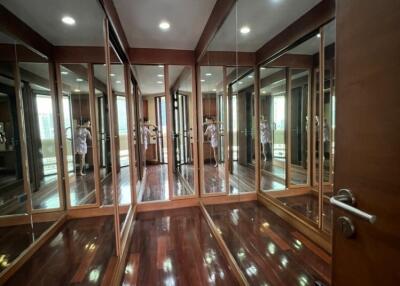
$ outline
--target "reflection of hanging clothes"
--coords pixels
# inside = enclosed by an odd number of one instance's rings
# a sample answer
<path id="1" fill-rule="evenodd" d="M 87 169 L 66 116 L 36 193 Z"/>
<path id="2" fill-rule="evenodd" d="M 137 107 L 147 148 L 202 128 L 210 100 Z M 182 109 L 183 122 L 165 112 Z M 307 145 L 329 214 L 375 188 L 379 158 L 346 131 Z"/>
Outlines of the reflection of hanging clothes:
<path id="1" fill-rule="evenodd" d="M 91 135 L 89 131 L 85 128 L 79 127 L 75 132 L 74 136 L 75 142 L 75 152 L 79 154 L 86 154 L 87 152 L 87 139 L 91 140 Z"/>
<path id="2" fill-rule="evenodd" d="M 217 128 L 216 124 L 210 124 L 206 129 L 205 133 L 203 133 L 211 138 L 211 144 L 212 148 L 217 148 L 218 144 L 218 135 Z"/>

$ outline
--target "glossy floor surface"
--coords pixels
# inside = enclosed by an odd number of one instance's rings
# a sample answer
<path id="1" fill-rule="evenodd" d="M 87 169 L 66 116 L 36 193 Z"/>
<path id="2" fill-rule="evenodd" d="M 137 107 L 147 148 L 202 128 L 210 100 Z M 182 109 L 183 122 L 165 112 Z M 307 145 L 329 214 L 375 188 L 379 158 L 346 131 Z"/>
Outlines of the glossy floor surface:
<path id="1" fill-rule="evenodd" d="M 109 285 L 116 262 L 114 238 L 113 216 L 74 220 L 68 221 L 59 232 L 42 246 L 15 274 L 5 285 L 36 285 Z"/>
<path id="2" fill-rule="evenodd" d="M 236 281 L 215 241 L 208 225 L 202 215 L 199 208 L 185 208 L 173 210 L 144 213 L 140 213 L 137 218 L 128 255 L 128 259 L 125 269 L 125 274 L 122 285 L 231 285 L 237 285 Z"/>
<path id="3" fill-rule="evenodd" d="M 208 206 L 206 208 L 216 226 L 219 230 L 228 248 L 247 279 L 251 285 L 287 286 L 298 285 L 319 285 L 315 282 L 321 282 L 325 285 L 329 285 L 330 277 L 331 257 L 315 244 L 276 215 L 257 202 L 231 204 Z"/>

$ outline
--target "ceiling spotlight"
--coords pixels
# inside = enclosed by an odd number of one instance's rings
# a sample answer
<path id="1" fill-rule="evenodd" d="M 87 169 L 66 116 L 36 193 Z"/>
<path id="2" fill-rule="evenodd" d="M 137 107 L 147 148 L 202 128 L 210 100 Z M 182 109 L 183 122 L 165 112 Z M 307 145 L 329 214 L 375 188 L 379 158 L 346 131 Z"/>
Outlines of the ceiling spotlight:
<path id="1" fill-rule="evenodd" d="M 158 65 L 159 68 L 163 68 L 165 66 L 161 65 Z"/>
<path id="2" fill-rule="evenodd" d="M 238 84 L 241 85 L 244 83 L 240 81 L 239 80 Z"/>
<path id="3" fill-rule="evenodd" d="M 80 92 L 80 89 L 74 89 L 74 92 Z"/>
<path id="4" fill-rule="evenodd" d="M 110 73 L 110 76 L 113 77 L 116 75 L 114 73 Z"/>
<path id="5" fill-rule="evenodd" d="M 79 82 L 83 82 L 83 79 L 79 78 L 77 78 L 76 81 Z"/>
<path id="6" fill-rule="evenodd" d="M 62 76 L 63 75 L 67 75 L 69 73 L 66 71 L 61 71 Z"/>
<path id="7" fill-rule="evenodd" d="M 162 21 L 161 23 L 160 21 L 159 28 L 163 30 L 168 30 L 170 28 L 170 24 L 166 21 Z"/>
<path id="8" fill-rule="evenodd" d="M 217 91 L 214 87 L 213 91 L 216 92 Z"/>
<path id="9" fill-rule="evenodd" d="M 119 80 L 116 81 L 117 84 L 121 84 L 121 81 Z"/>
<path id="10" fill-rule="evenodd" d="M 164 76 L 165 75 L 161 74 L 156 75 L 161 78 L 164 77 Z"/>
<path id="11" fill-rule="evenodd" d="M 212 73 L 205 73 L 206 76 L 212 76 Z"/>
<path id="12" fill-rule="evenodd" d="M 157 81 L 158 84 L 162 84 L 164 82 L 160 81 Z"/>
<path id="13" fill-rule="evenodd" d="M 243 26 L 242 28 L 241 26 L 240 33 L 243 34 L 247 34 L 251 31 L 249 27 L 247 26 Z"/>
<path id="14" fill-rule="evenodd" d="M 205 80 L 203 79 L 199 80 L 202 82 L 205 82 Z"/>
<path id="15" fill-rule="evenodd" d="M 248 78 L 253 78 L 253 75 L 249 75 Z"/>
<path id="16" fill-rule="evenodd" d="M 318 38 L 321 38 L 321 34 L 319 32 L 317 35 Z"/>
<path id="17" fill-rule="evenodd" d="M 266 91 L 264 90 L 261 92 L 264 94 L 266 94 Z"/>
<path id="18" fill-rule="evenodd" d="M 261 67 L 261 70 L 266 70 L 266 67 Z"/>
<path id="19" fill-rule="evenodd" d="M 65 16 L 62 18 L 62 22 L 67 25 L 71 25 L 69 26 L 75 25 L 76 22 L 75 19 L 69 16 Z"/>

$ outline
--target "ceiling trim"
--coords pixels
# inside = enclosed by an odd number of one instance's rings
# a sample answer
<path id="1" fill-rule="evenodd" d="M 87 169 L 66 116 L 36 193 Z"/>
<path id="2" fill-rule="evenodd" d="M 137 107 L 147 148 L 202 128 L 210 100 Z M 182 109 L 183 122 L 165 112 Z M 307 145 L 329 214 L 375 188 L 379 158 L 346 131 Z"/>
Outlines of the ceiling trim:
<path id="1" fill-rule="evenodd" d="M 50 59 L 53 57 L 53 50 L 54 46 L 48 41 L 38 33 L 8 10 L 4 6 L 0 4 L 0 31 L 1 31 L 11 36 L 16 38 L 36 51 L 41 54 L 44 55 Z"/>
<path id="2" fill-rule="evenodd" d="M 217 0 L 217 1 L 204 28 L 195 49 L 195 56 L 197 61 L 200 61 L 201 58 L 205 53 L 209 45 L 219 29 L 222 25 L 234 6 L 237 0 Z"/>
<path id="3" fill-rule="evenodd" d="M 194 51 L 188 50 L 159 49 L 145 48 L 129 48 L 129 57 L 131 64 L 158 64 L 181 65 L 194 65 L 195 61 L 195 55 Z"/>
<path id="4" fill-rule="evenodd" d="M 306 13 L 269 41 L 256 51 L 256 62 L 259 64 L 275 55 L 297 41 L 298 40 L 314 31 L 335 18 L 335 0 L 323 0 Z"/>

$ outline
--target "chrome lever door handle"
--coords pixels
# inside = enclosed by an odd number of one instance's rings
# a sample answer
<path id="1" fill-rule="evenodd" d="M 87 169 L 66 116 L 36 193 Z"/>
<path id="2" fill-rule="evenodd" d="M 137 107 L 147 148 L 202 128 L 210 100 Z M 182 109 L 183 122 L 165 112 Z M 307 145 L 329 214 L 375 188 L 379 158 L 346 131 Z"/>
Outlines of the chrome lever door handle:
<path id="1" fill-rule="evenodd" d="M 373 224 L 376 220 L 376 216 L 365 212 L 351 205 L 355 203 L 355 200 L 350 191 L 346 189 L 342 189 L 338 191 L 338 195 L 334 196 L 332 196 L 329 200 L 331 204 L 341 208 Z"/>

